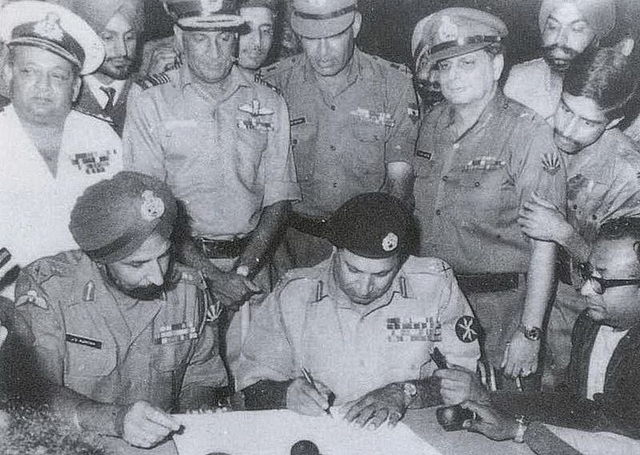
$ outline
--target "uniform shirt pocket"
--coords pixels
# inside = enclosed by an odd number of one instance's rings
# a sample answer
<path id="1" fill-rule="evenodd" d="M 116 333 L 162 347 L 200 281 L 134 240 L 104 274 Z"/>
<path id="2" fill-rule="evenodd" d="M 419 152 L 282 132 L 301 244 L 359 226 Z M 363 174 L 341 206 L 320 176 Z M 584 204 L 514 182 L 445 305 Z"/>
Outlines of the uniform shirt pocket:
<path id="1" fill-rule="evenodd" d="M 89 337 L 85 337 L 67 334 L 65 368 L 65 374 L 71 377 L 102 377 L 107 376 L 114 371 L 117 365 L 117 354 L 116 347 L 108 342 L 94 340 Z"/>
<path id="2" fill-rule="evenodd" d="M 372 113 L 368 111 L 363 111 L 367 113 L 359 116 L 352 113 L 351 117 L 350 126 L 353 137 L 359 141 L 370 143 L 385 142 L 387 139 L 387 132 L 393 124 L 393 119 L 384 117 L 380 119 L 374 116 L 384 116 L 384 113 L 378 114 Z"/>

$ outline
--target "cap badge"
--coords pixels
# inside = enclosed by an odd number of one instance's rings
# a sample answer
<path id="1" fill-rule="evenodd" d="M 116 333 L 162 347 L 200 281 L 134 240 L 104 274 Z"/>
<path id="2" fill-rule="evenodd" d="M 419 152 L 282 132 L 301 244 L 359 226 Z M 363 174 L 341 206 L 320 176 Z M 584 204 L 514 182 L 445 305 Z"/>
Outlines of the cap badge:
<path id="1" fill-rule="evenodd" d="M 223 5 L 224 0 L 201 0 L 201 6 L 203 15 L 210 15 L 217 12 L 221 10 Z"/>
<path id="2" fill-rule="evenodd" d="M 382 241 L 382 247 L 384 251 L 388 252 L 392 251 L 396 249 L 398 245 L 398 237 L 395 233 L 389 232 Z"/>
<path id="3" fill-rule="evenodd" d="M 145 190 L 142 194 L 142 198 L 143 200 L 140 211 L 143 219 L 150 222 L 161 217 L 164 214 L 165 208 L 164 202 L 158 197 L 154 195 L 153 191 L 149 190 Z"/>
<path id="4" fill-rule="evenodd" d="M 34 27 L 34 33 L 44 38 L 57 41 L 61 41 L 64 37 L 64 33 L 59 23 L 60 19 L 58 15 L 54 13 L 48 13 L 44 19 L 37 23 Z"/>
<path id="5" fill-rule="evenodd" d="M 454 41 L 458 39 L 458 26 L 451 20 L 450 16 L 446 15 L 442 17 L 440 26 L 438 30 L 439 38 L 441 42 Z"/>

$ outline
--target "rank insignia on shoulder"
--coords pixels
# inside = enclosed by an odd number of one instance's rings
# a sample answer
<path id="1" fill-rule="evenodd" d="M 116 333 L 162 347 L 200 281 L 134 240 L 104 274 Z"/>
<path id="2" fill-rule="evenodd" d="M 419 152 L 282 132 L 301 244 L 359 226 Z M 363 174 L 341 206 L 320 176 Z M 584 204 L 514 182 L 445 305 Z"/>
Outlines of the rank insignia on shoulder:
<path id="1" fill-rule="evenodd" d="M 144 90 L 146 90 L 152 87 L 164 84 L 169 83 L 171 80 L 169 76 L 166 72 L 161 72 L 163 73 L 159 73 L 148 75 L 141 79 L 135 82 Z"/>
<path id="2" fill-rule="evenodd" d="M 38 295 L 37 290 L 31 289 L 25 294 L 19 296 L 16 302 L 15 306 L 18 307 L 25 304 L 32 304 L 42 309 L 47 310 L 49 307 L 46 301 L 42 296 Z"/>
<path id="3" fill-rule="evenodd" d="M 494 157 L 488 156 L 482 156 L 467 163 L 464 167 L 464 171 L 477 170 L 486 170 L 501 169 L 506 167 L 506 162 L 502 160 L 499 160 Z"/>
<path id="4" fill-rule="evenodd" d="M 300 125 L 308 123 L 307 122 L 307 120 L 305 116 L 290 120 L 290 125 L 291 127 Z"/>
<path id="5" fill-rule="evenodd" d="M 118 151 L 114 150 L 109 150 L 98 152 L 87 152 L 71 155 L 71 164 L 76 167 L 85 174 L 93 174 L 104 173 L 109 166 L 112 155 L 116 155 Z"/>
<path id="6" fill-rule="evenodd" d="M 553 176 L 561 169 L 560 159 L 557 154 L 553 153 L 545 153 L 542 158 L 543 170 Z"/>
<path id="7" fill-rule="evenodd" d="M 237 125 L 240 129 L 255 130 L 266 132 L 267 131 L 272 131 L 274 127 L 271 117 L 274 113 L 272 109 L 261 107 L 259 100 L 252 100 L 251 102 L 238 107 L 238 110 L 243 113 L 249 116 L 241 116 L 237 118 Z"/>
<path id="8" fill-rule="evenodd" d="M 479 337 L 481 333 L 481 327 L 478 321 L 474 317 L 465 315 L 458 319 L 455 325 L 455 331 L 457 336 L 459 340 L 465 343 L 470 343 L 476 341 Z"/>
<path id="9" fill-rule="evenodd" d="M 414 124 L 418 122 L 420 118 L 420 113 L 418 105 L 415 103 L 411 103 L 408 105 L 407 112 L 409 117 L 412 121 Z"/>
<path id="10" fill-rule="evenodd" d="M 86 302 L 91 302 L 95 301 L 95 285 L 93 281 L 89 281 L 85 286 L 83 292 L 83 300 Z"/>
<path id="11" fill-rule="evenodd" d="M 383 112 L 374 112 L 370 110 L 362 108 L 358 108 L 355 110 L 349 113 L 363 121 L 387 127 L 395 127 L 395 121 L 390 114 Z"/>
<path id="12" fill-rule="evenodd" d="M 431 160 L 432 158 L 432 152 L 420 150 L 417 150 L 416 153 L 417 156 L 424 159 Z"/>
<path id="13" fill-rule="evenodd" d="M 256 73 L 254 77 L 254 82 L 255 82 L 268 88 L 281 96 L 281 92 L 278 88 L 262 78 L 262 73 Z M 270 71 L 266 68 L 266 72 Z"/>

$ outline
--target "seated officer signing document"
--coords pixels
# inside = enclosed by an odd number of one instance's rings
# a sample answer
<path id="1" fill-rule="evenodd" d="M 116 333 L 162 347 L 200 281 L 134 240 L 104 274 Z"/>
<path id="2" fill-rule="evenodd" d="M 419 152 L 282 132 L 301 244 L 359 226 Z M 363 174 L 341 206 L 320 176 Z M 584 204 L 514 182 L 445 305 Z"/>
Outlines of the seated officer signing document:
<path id="1" fill-rule="evenodd" d="M 417 258 L 409 255 L 412 218 L 401 201 L 387 194 L 367 193 L 353 198 L 336 211 L 328 221 L 328 237 L 335 247 L 331 257 L 317 266 L 291 271 L 261 306 L 243 348 L 238 373 L 239 386 L 244 390 L 247 407 L 254 409 L 287 408 L 306 414 L 320 414 L 333 404 L 344 407 L 346 420 L 375 428 L 387 420 L 392 425 L 398 422 L 408 409 L 438 404 L 442 402 L 437 386 L 429 378 L 437 368 L 430 357 L 436 347 L 448 358 L 449 364 L 474 370 L 479 356 L 478 325 L 447 264 L 436 258 Z"/>

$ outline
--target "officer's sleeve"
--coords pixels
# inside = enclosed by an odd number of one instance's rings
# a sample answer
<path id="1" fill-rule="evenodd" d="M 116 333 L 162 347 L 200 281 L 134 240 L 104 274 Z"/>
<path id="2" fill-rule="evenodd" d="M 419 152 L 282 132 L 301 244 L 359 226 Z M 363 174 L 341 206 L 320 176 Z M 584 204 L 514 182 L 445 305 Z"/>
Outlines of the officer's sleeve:
<path id="1" fill-rule="evenodd" d="M 63 319 L 59 304 L 65 295 L 62 289 L 57 286 L 54 278 L 42 283 L 37 279 L 38 271 L 32 265 L 21 271 L 16 284 L 15 298 L 16 314 L 23 323 L 15 325 L 15 330 L 18 343 L 28 351 L 21 354 L 29 359 L 25 362 L 30 368 L 35 369 L 34 373 L 58 384 L 64 385 L 63 379 L 65 352 L 65 332 Z"/>
<path id="2" fill-rule="evenodd" d="M 161 119 L 159 113 L 154 105 L 152 98 L 143 93 L 135 98 L 131 99 L 132 103 L 127 106 L 127 115 L 123 132 L 124 162 L 125 169 L 140 172 L 157 178 L 161 180 L 166 180 L 166 174 L 164 154 L 158 133 L 158 129 Z"/>
<path id="3" fill-rule="evenodd" d="M 437 343 L 437 345 L 446 358 L 449 365 L 461 366 L 475 372 L 477 362 L 480 356 L 479 338 L 479 322 L 474 318 L 473 313 L 466 299 L 459 288 L 451 267 L 445 264 L 442 281 L 442 291 L 439 303 L 439 319 L 442 325 L 442 343 Z"/>
<path id="4" fill-rule="evenodd" d="M 387 93 L 393 110 L 392 115 L 394 123 L 389 139 L 386 144 L 385 157 L 385 162 L 388 163 L 402 161 L 411 164 L 414 159 L 414 155 L 419 129 L 419 108 L 416 94 L 412 84 L 412 80 L 409 74 L 397 74 L 395 78 L 390 78 L 387 82 Z"/>
<path id="5" fill-rule="evenodd" d="M 273 130 L 269 131 L 265 165 L 263 172 L 265 180 L 265 193 L 263 203 L 263 208 L 283 200 L 301 200 L 300 188 L 297 183 L 295 166 L 290 141 L 290 133 L 289 112 L 284 100 L 280 95 L 274 96 L 275 104 L 274 109 L 275 113 Z"/>
<path id="6" fill-rule="evenodd" d="M 281 382 L 289 380 L 299 376 L 294 374 L 295 362 L 292 344 L 283 317 L 280 286 L 265 299 L 252 316 L 251 325 L 248 336 L 243 346 L 236 375 L 238 390 L 244 389 L 262 380 L 269 380 Z"/>
<path id="7" fill-rule="evenodd" d="M 220 355 L 219 344 L 219 327 L 214 322 L 206 324 L 200 336 L 196 345 L 194 354 L 190 359 L 186 369 L 180 394 L 180 408 L 185 410 L 190 409 L 199 409 L 202 405 L 201 394 L 201 390 L 206 387 L 209 393 L 212 388 L 220 388 L 227 385 L 227 379 L 225 366 Z"/>
<path id="8" fill-rule="evenodd" d="M 533 192 L 555 205 L 562 213 L 566 213 L 566 169 L 564 160 L 553 141 L 553 133 L 551 128 L 541 117 L 528 110 L 521 114 L 520 125 L 516 126 L 512 140 L 512 168 L 521 206 L 530 199 Z"/>

